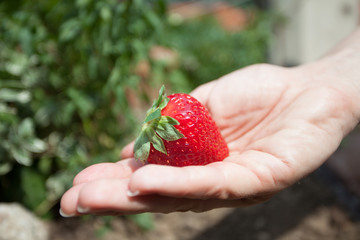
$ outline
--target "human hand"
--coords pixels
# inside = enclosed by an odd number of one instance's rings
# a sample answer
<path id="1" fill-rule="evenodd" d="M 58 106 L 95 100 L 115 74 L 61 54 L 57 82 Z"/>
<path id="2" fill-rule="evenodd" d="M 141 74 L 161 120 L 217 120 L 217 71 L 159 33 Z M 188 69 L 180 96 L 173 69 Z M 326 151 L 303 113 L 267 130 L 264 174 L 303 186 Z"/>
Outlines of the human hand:
<path id="1" fill-rule="evenodd" d="M 88 213 L 109 214 L 130 214 L 144 212 L 168 212 L 189 210 L 199 212 L 221 207 L 235 207 L 246 206 L 267 200 L 275 193 L 289 186 L 317 168 L 335 151 L 343 137 L 356 125 L 359 119 L 359 114 L 354 103 L 352 88 L 329 76 L 319 74 L 312 66 L 293 68 L 285 68 L 262 64 L 249 67 L 232 73 L 198 88 L 192 94 L 208 108 L 229 146 L 230 154 L 224 161 L 212 163 L 204 166 L 174 167 L 149 164 L 144 166 L 132 158 L 132 143 L 123 150 L 124 160 L 117 163 L 104 163 L 91 166 L 79 173 L 74 180 L 74 185 L 62 198 L 61 207 L 63 215 L 75 215 Z"/>

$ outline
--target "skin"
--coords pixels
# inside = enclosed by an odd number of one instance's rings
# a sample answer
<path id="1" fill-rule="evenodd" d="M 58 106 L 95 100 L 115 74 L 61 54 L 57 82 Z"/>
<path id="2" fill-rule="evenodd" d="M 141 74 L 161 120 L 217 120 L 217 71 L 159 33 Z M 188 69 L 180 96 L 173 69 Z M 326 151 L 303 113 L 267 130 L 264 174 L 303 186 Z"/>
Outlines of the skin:
<path id="1" fill-rule="evenodd" d="M 220 207 L 244 207 L 265 201 L 278 192 L 290 186 L 319 167 L 337 148 L 344 137 L 359 123 L 360 116 L 360 28 L 346 40 L 326 56 L 316 62 L 292 68 L 286 68 L 265 64 L 254 65 L 231 73 L 217 80 L 201 86 L 190 93 L 207 107 L 221 131 L 230 149 L 230 156 L 223 161 L 204 166 L 174 167 L 149 164 L 145 165 L 133 159 L 133 142 L 124 148 L 122 154 L 123 160 L 116 163 L 101 163 L 86 168 L 75 177 L 73 185 L 62 197 L 60 213 L 64 216 L 72 216 L 86 214 L 121 215 L 145 212 L 159 212 L 190 211 L 201 212 Z"/>

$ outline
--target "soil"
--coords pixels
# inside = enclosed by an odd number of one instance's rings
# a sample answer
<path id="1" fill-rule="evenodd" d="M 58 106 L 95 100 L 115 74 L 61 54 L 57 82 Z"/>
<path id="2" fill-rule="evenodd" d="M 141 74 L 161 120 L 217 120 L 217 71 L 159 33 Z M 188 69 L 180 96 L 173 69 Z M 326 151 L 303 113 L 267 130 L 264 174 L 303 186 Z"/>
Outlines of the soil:
<path id="1" fill-rule="evenodd" d="M 107 218 L 95 217 L 90 217 L 86 219 L 74 218 L 59 218 L 49 223 L 52 240 L 66 240 L 70 239 L 81 240 L 116 240 L 121 239 L 128 240 L 218 240 L 222 239 L 231 240 L 235 239 L 250 240 L 348 240 L 358 240 L 360 235 L 360 197 L 349 190 L 347 183 L 338 172 L 331 170 L 336 162 L 333 158 L 345 152 L 349 152 L 346 146 L 339 149 L 329 162 L 329 166 L 325 165 L 293 186 L 281 192 L 265 203 L 248 208 L 230 209 L 218 209 L 203 213 L 194 213 L 190 212 L 184 213 L 156 214 L 152 215 L 154 225 L 153 229 L 146 231 L 127 218 L 121 217 L 113 217 L 110 222 Z M 359 154 L 352 153 L 355 161 Z"/>

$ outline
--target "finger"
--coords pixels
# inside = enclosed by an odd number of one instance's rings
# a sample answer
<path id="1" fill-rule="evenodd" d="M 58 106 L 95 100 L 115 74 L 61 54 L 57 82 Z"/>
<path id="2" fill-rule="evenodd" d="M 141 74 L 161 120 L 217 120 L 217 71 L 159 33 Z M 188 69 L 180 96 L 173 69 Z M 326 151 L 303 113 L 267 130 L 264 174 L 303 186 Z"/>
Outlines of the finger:
<path id="1" fill-rule="evenodd" d="M 207 200 L 182 198 L 174 198 L 166 196 L 154 195 L 150 195 L 134 197 L 129 197 L 126 193 L 127 191 L 128 181 L 119 179 L 102 179 L 87 184 L 83 186 L 79 193 L 77 205 L 77 211 L 75 214 L 79 213 L 84 214 L 113 215 L 120 215 L 133 214 L 145 212 L 156 212 L 167 213 L 177 211 L 188 211 L 203 212 L 212 209 L 222 207 L 242 207 L 252 205 L 267 200 L 269 197 L 248 198 L 232 200 L 211 199 Z"/>
<path id="2" fill-rule="evenodd" d="M 200 86 L 193 90 L 190 94 L 191 95 L 199 101 L 206 106 L 209 98 L 214 87 L 217 81 L 211 81 L 211 82 L 204 84 Z"/>
<path id="3" fill-rule="evenodd" d="M 116 163 L 103 163 L 95 164 L 86 168 L 82 171 L 74 178 L 73 185 L 76 185 L 95 180 L 103 178 L 120 178 L 122 179 L 129 178 L 134 171 L 144 165 L 140 161 L 136 161 L 132 158 L 128 159 L 122 160 Z"/>
<path id="4" fill-rule="evenodd" d="M 66 192 L 63 195 L 60 202 L 60 214 L 65 217 L 69 217 L 77 215 L 77 210 L 78 194 L 80 190 L 83 186 L 85 184 L 80 184 L 71 188 Z"/>
<path id="5" fill-rule="evenodd" d="M 134 156 L 133 150 L 134 148 L 134 142 L 132 142 L 130 143 L 124 147 L 121 153 L 121 155 L 122 159 L 129 158 L 133 158 Z"/>
<path id="6" fill-rule="evenodd" d="M 134 214 L 144 212 L 172 212 L 177 204 L 181 204 L 179 199 L 171 199 L 167 197 L 163 197 L 156 195 L 150 195 L 142 197 L 131 197 L 127 194 L 128 190 L 128 180 L 120 179 L 99 179 L 101 180 L 94 181 L 85 185 L 79 192 L 77 207 L 77 211 L 83 214 L 95 213 L 98 214 L 106 214 L 110 213 L 123 215 L 130 214 Z"/>
<path id="7" fill-rule="evenodd" d="M 176 167 L 153 165 L 148 165 L 140 169 L 134 173 L 130 180 L 129 189 L 132 194 L 137 196 L 149 194 L 157 194 L 174 197 L 180 197 L 196 199 L 209 199 L 213 198 L 224 199 L 237 199 L 255 195 L 274 192 L 279 190 L 280 186 L 276 186 L 272 180 L 272 176 L 267 169 L 261 169 L 261 167 L 255 171 L 229 160 L 211 164 L 204 166 L 192 166 L 180 168 Z"/>

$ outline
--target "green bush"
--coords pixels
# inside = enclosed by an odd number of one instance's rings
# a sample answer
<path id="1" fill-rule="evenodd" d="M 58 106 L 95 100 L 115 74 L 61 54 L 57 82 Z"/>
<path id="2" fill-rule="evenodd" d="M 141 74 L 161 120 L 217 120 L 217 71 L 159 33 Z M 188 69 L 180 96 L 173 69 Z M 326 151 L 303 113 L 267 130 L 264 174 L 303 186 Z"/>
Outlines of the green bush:
<path id="1" fill-rule="evenodd" d="M 152 1 L 132 0 L 120 2 L 116 0 L 95 1 L 91 0 L 48 0 L 36 1 L 24 0 L 3 2 L 0 6 L 0 137 L 0 150 L 1 200 L 10 201 L 21 201 L 40 214 L 44 214 L 71 183 L 73 175 L 85 166 L 98 162 L 118 160 L 121 147 L 133 136 L 134 126 L 136 119 L 128 104 L 128 90 L 133 89 L 136 93 L 142 80 L 132 70 L 141 59 L 147 58 L 148 49 L 163 26 L 165 10 L 165 2 L 161 0 Z"/>
<path id="2" fill-rule="evenodd" d="M 235 70 L 252 64 L 266 62 L 269 42 L 274 24 L 278 22 L 279 18 L 274 12 L 263 12 L 250 5 L 245 8 L 253 17 L 242 31 L 225 31 L 218 23 L 212 15 L 198 18 L 191 21 L 180 21 L 176 20 L 170 21 L 169 28 L 163 32 L 164 36 L 161 39 L 163 45 L 168 46 L 178 51 L 180 54 L 181 63 L 178 70 L 181 74 L 185 74 L 185 78 L 192 88 L 220 77 Z"/>
<path id="3" fill-rule="evenodd" d="M 174 24 L 167 21 L 165 0 L 146 1 L 142 0 L 76 0 L 19 0 L 15 1 L 1 1 L 0 6 L 0 196 L 0 201 L 19 201 L 40 215 L 46 214 L 59 199 L 63 192 L 70 187 L 75 174 L 88 165 L 106 161 L 118 161 L 122 146 L 134 138 L 138 123 L 143 115 L 143 110 L 148 104 L 157 88 L 164 83 L 175 91 L 188 91 L 200 84 L 216 78 L 233 70 L 253 63 L 265 61 L 272 16 L 259 14 L 246 30 L 235 33 L 227 33 L 211 18 Z M 155 60 L 150 57 L 149 49 L 156 45 L 162 45 L 177 52 L 175 63 Z M 138 69 L 141 62 L 150 68 L 146 74 L 139 74 Z"/>

